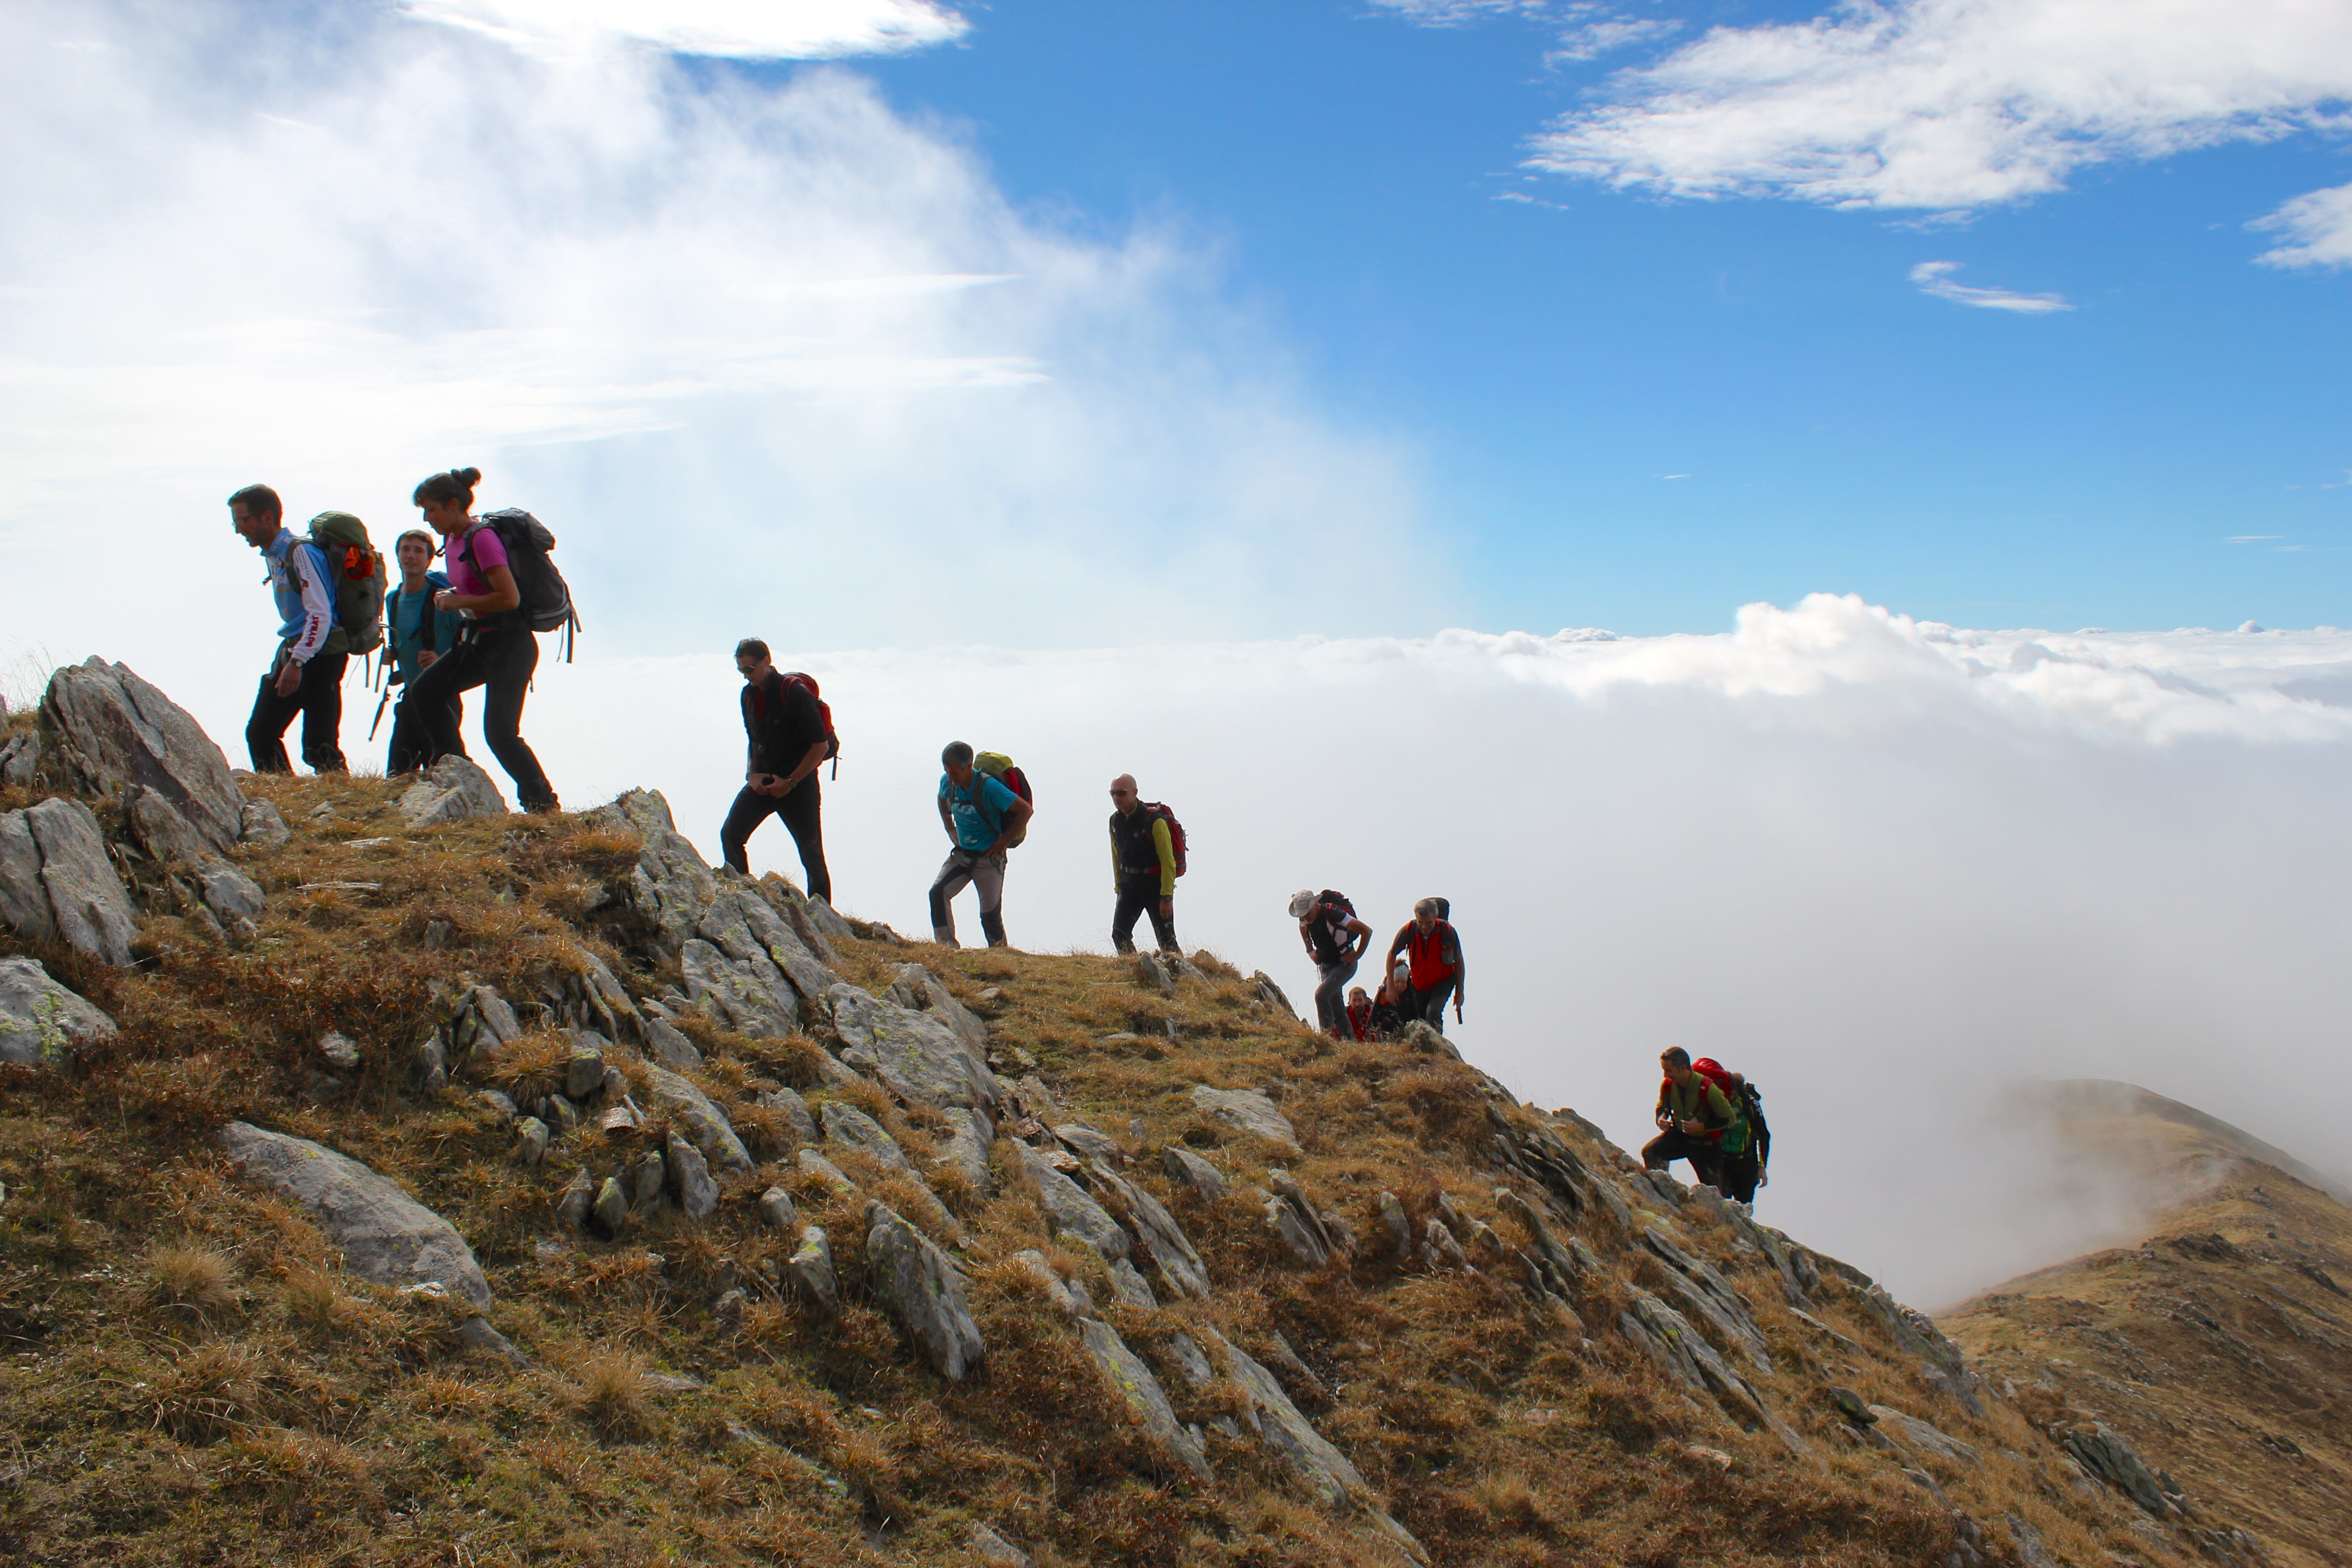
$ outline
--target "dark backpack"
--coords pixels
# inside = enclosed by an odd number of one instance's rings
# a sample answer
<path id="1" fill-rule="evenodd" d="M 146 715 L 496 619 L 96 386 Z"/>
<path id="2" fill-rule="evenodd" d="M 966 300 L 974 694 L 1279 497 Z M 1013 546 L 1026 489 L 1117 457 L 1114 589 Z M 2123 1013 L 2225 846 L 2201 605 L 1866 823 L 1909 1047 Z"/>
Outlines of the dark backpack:
<path id="1" fill-rule="evenodd" d="M 520 601 L 514 609 L 484 618 L 484 625 L 523 626 L 534 633 L 564 630 L 564 658 L 569 663 L 572 657 L 572 638 L 581 626 L 565 580 L 549 557 L 556 543 L 555 536 L 537 519 L 521 509 L 505 509 L 482 515 L 457 548 L 478 575 L 481 574 L 470 553 L 470 541 L 483 526 L 491 529 L 505 548 Z"/>
<path id="2" fill-rule="evenodd" d="M 1169 827 L 1171 851 L 1174 858 L 1174 875 L 1180 878 L 1185 875 L 1188 869 L 1186 836 L 1183 827 L 1168 805 L 1157 803 L 1139 802 L 1139 809 L 1149 816 L 1164 820 Z"/>
<path id="3" fill-rule="evenodd" d="M 1327 889 L 1318 893 L 1316 909 L 1311 912 L 1312 924 L 1309 929 L 1309 937 L 1318 963 L 1337 963 L 1339 952 L 1339 945 L 1331 934 L 1330 913 L 1336 911 L 1349 920 L 1358 918 L 1352 903 L 1344 894 Z"/>
<path id="4" fill-rule="evenodd" d="M 328 565 L 330 596 L 334 602 L 337 625 L 346 637 L 348 654 L 366 654 L 379 647 L 383 642 L 383 601 L 386 591 L 386 570 L 382 557 L 373 547 L 362 521 L 346 512 L 325 511 L 313 518 L 308 526 L 308 541 L 318 549 Z"/>
<path id="5" fill-rule="evenodd" d="M 1443 897 L 1432 897 L 1431 901 L 1435 907 L 1436 915 L 1439 921 L 1450 924 L 1450 900 Z"/>
<path id="6" fill-rule="evenodd" d="M 787 684 L 799 686 L 806 690 L 818 709 L 828 743 L 826 758 L 834 763 L 833 776 L 837 777 L 837 762 L 841 746 L 829 704 L 823 700 L 818 684 L 814 678 L 803 672 L 785 672 L 782 679 Z"/>

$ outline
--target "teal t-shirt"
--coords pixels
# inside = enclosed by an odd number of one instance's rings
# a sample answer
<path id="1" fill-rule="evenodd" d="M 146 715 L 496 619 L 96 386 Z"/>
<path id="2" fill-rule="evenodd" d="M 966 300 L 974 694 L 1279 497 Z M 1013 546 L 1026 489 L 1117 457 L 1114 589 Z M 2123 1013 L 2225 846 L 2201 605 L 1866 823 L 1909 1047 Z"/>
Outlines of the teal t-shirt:
<path id="1" fill-rule="evenodd" d="M 960 847 L 976 853 L 986 851 L 1001 833 L 1005 816 L 1019 796 L 995 777 L 974 771 L 971 787 L 958 789 L 945 773 L 941 774 L 939 796 L 949 803 Z"/>
<path id="2" fill-rule="evenodd" d="M 412 595 L 395 584 L 385 595 L 385 622 L 400 683 L 413 682 L 421 672 L 420 652 L 429 646 L 440 653 L 447 653 L 463 624 L 462 613 L 430 609 L 431 595 L 451 586 L 448 577 L 438 570 L 425 574 L 426 589 Z M 430 645 L 422 634 L 422 616 L 427 613 L 437 617 Z"/>

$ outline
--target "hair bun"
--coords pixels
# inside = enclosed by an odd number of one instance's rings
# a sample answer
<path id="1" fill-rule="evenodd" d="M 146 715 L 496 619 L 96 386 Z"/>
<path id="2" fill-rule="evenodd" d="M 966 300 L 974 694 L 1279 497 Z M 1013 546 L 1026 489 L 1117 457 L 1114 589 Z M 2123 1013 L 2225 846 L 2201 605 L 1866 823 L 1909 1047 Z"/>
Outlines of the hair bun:
<path id="1" fill-rule="evenodd" d="M 478 484 L 482 476 L 478 468 L 469 467 L 456 471 L 456 477 L 469 487 Z"/>

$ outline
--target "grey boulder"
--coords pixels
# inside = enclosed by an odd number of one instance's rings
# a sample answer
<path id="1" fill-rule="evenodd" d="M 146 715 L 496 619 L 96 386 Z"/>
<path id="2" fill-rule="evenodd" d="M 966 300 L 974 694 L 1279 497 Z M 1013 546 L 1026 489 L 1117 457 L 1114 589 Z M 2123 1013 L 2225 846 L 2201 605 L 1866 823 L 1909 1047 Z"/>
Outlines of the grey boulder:
<path id="1" fill-rule="evenodd" d="M 468 1246 L 455 1227 L 367 1166 L 310 1141 L 266 1131 L 243 1122 L 230 1122 L 218 1133 L 218 1142 L 245 1174 L 302 1206 L 342 1253 L 346 1267 L 362 1278 L 392 1288 L 436 1283 L 480 1312 L 490 1307 L 491 1291 Z"/>
<path id="2" fill-rule="evenodd" d="M 888 1170 L 913 1174 L 913 1167 L 891 1134 L 870 1116 L 856 1108 L 839 1101 L 829 1101 L 822 1107 L 821 1114 L 828 1141 L 865 1153 Z"/>
<path id="3" fill-rule="evenodd" d="M 868 1203 L 866 1212 L 869 1283 L 910 1344 L 940 1374 L 958 1383 L 981 1365 L 985 1347 L 967 1305 L 963 1278 L 953 1263 L 920 1232 L 880 1203 Z"/>
<path id="4" fill-rule="evenodd" d="M 85 999 L 52 980 L 39 962 L 26 958 L 0 959 L 0 1061 L 23 1065 L 69 1059 L 80 1045 L 110 1039 L 119 1032 L 113 1019 Z"/>
<path id="5" fill-rule="evenodd" d="M 803 1226 L 797 1248 L 782 1270 L 807 1303 L 827 1317 L 838 1311 L 839 1303 L 837 1281 L 829 1240 L 824 1228 L 814 1225 Z"/>
<path id="6" fill-rule="evenodd" d="M 1171 1179 L 1184 1184 L 1203 1202 L 1217 1203 L 1227 1195 L 1228 1185 L 1223 1174 L 1208 1162 L 1181 1145 L 1171 1144 L 1164 1148 L 1162 1153 L 1163 1169 Z"/>
<path id="7" fill-rule="evenodd" d="M 988 1152 L 992 1134 L 982 1114 L 961 1107 L 949 1107 L 940 1111 L 952 1129 L 944 1150 L 939 1157 L 938 1165 L 959 1172 L 975 1194 L 985 1196 L 993 1191 L 993 1184 L 989 1165 Z"/>
<path id="8" fill-rule="evenodd" d="M 62 667 L 52 675 L 40 709 L 61 779 L 81 794 L 111 797 L 134 784 L 156 791 L 176 807 L 197 835 L 215 851 L 226 851 L 244 836 L 244 804 L 224 753 L 189 714 L 122 663 L 110 665 L 94 657 L 79 666 Z"/>
<path id="9" fill-rule="evenodd" d="M 752 1161 L 722 1110 L 695 1084 L 676 1073 L 658 1067 L 648 1067 L 649 1092 L 655 1103 L 683 1125 L 691 1142 L 714 1164 L 730 1172 L 751 1169 Z"/>
<path id="10" fill-rule="evenodd" d="M 814 955 L 796 931 L 752 886 L 728 870 L 716 873 L 716 891 L 697 927 L 697 934 L 740 964 L 750 964 L 762 973 L 761 963 L 781 972 L 800 996 L 817 998 L 840 979 Z"/>
<path id="11" fill-rule="evenodd" d="M 1207 1085 L 1196 1085 L 1190 1092 L 1191 1102 L 1202 1115 L 1234 1130 L 1260 1139 L 1286 1152 L 1294 1154 L 1298 1151 L 1295 1128 L 1265 1093 L 1255 1090 L 1220 1089 Z"/>
<path id="12" fill-rule="evenodd" d="M 117 966 L 127 965 L 136 922 L 129 897 L 107 854 L 97 819 L 81 802 L 62 797 L 47 799 L 24 810 L 0 814 L 0 921 L 28 939 L 64 942 L 85 954 Z"/>
<path id="13" fill-rule="evenodd" d="M 267 800 L 255 799 L 245 802 L 241 816 L 241 838 L 244 843 L 269 846 L 283 845 L 290 840 L 291 831 L 276 806 Z"/>
<path id="14" fill-rule="evenodd" d="M 480 817 L 508 815 L 509 807 L 487 772 L 467 757 L 450 754 L 436 759 L 421 780 L 408 788 L 402 796 L 398 807 L 409 828 L 422 828 Z"/>
<path id="15" fill-rule="evenodd" d="M 754 1037 L 777 1037 L 798 1027 L 800 1005 L 797 994 L 782 971 L 762 953 L 737 960 L 714 944 L 696 937 L 684 942 L 679 955 L 689 1001 L 724 1026 Z"/>
<path id="16" fill-rule="evenodd" d="M 1200 1445 L 1178 1420 L 1164 1390 L 1148 1366 L 1110 1326 L 1093 1319 L 1080 1319 L 1076 1325 L 1084 1347 L 1107 1388 L 1118 1399 L 1156 1450 L 1181 1462 L 1200 1482 L 1209 1482 L 1212 1475 Z"/>
<path id="17" fill-rule="evenodd" d="M 1001 1099 L 1001 1089 L 982 1058 L 938 1018 L 877 998 L 856 986 L 837 983 L 828 993 L 835 1026 L 845 1052 L 860 1051 L 874 1061 L 882 1083 L 902 1098 L 940 1108 L 956 1104 L 987 1111 Z"/>
<path id="18" fill-rule="evenodd" d="M 718 1192 L 702 1152 L 674 1131 L 667 1135 L 665 1163 L 674 1187 L 674 1194 L 679 1208 L 688 1219 L 698 1220 L 709 1215 L 718 1205 Z"/>
<path id="19" fill-rule="evenodd" d="M 694 846 L 676 830 L 667 801 L 657 792 L 635 788 L 625 794 L 595 815 L 602 826 L 638 835 L 641 848 L 629 879 L 627 898 L 634 912 L 654 929 L 657 947 L 667 953 L 677 954 L 695 931 L 714 897 L 716 885 L 710 869 Z"/>
<path id="20" fill-rule="evenodd" d="M 1122 1209 L 1139 1244 L 1156 1265 L 1168 1283 L 1181 1294 L 1205 1299 L 1212 1293 L 1204 1264 L 1174 1216 L 1148 1191 L 1117 1174 L 1105 1162 L 1096 1161 L 1090 1170 L 1096 1187 Z"/>
<path id="21" fill-rule="evenodd" d="M 987 1039 L 987 1025 L 950 993 L 942 982 L 923 965 L 909 963 L 899 966 L 885 998 L 908 1010 L 928 1013 L 950 1028 L 971 1052 L 984 1056 Z"/>
<path id="22" fill-rule="evenodd" d="M 1100 1205 L 1035 1149 L 1023 1144 L 1022 1152 L 1026 1172 L 1037 1189 L 1049 1233 L 1058 1237 L 1075 1239 L 1087 1245 L 1107 1261 L 1128 1257 L 1134 1244 L 1126 1230 Z"/>

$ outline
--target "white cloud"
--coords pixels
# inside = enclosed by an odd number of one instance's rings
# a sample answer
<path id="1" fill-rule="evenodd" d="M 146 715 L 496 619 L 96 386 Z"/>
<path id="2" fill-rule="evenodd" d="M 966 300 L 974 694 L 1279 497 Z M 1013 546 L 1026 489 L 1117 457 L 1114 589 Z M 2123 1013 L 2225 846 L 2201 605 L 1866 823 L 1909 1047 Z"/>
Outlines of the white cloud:
<path id="1" fill-rule="evenodd" d="M 1628 16 L 1596 0 L 1371 0 L 1375 5 L 1417 26 L 1439 28 L 1462 27 L 1505 16 L 1546 24 L 1558 29 L 1558 42 L 1544 54 L 1546 65 L 1581 62 L 1678 32 L 1684 24 L 1675 19 Z"/>
<path id="2" fill-rule="evenodd" d="M 1973 307 L 2033 314 L 2069 310 L 2074 308 L 2058 294 L 2023 294 L 2006 289 L 1961 285 L 1950 278 L 1963 264 L 1954 261 L 1930 261 L 1915 265 L 1908 277 L 1924 293 L 1946 300 Z"/>
<path id="3" fill-rule="evenodd" d="M 902 52 L 960 39 L 970 25 L 951 8 L 925 0 L 400 0 L 401 9 L 425 19 L 475 29 L 536 53 L 570 53 L 609 41 L 629 41 L 691 54 L 755 59 L 815 59 Z"/>
<path id="4" fill-rule="evenodd" d="M 1808 22 L 1716 28 L 1658 62 L 1618 74 L 1597 105 L 1565 115 L 1534 142 L 1534 164 L 1561 173 L 1679 196 L 1777 195 L 1853 206 L 1968 208 L 2057 191 L 2078 168 L 2112 160 L 2147 159 L 2226 141 L 2274 139 L 2310 126 L 2341 124 L 2332 114 L 2352 92 L 2352 8 L 2326 0 L 1936 0 L 1860 1 Z"/>
<path id="5" fill-rule="evenodd" d="M 629 570 L 583 608 L 595 635 L 664 650 L 682 601 L 723 622 L 791 596 L 802 646 L 941 637 L 966 626 L 1045 643 L 1165 634 L 1255 635 L 1433 611 L 1450 587 L 1412 563 L 1419 502 L 1401 443 L 1327 419 L 1297 388 L 1281 337 L 1228 302 L 1217 252 L 1167 226 L 1102 239 L 1017 211 L 954 133 L 895 114 L 867 80 L 835 67 L 777 80 L 687 70 L 652 48 L 532 57 L 478 34 L 362 8 L 335 16 L 190 5 L 169 9 L 21 5 L 1 11 L 0 199 L 12 217 L 0 321 L 0 535 L 17 582 L 70 571 L 72 546 L 38 519 L 104 516 L 122 546 L 153 547 L 218 522 L 222 495 L 253 478 L 277 483 L 299 514 L 335 504 L 392 529 L 425 472 L 469 462 L 489 476 L 484 500 L 529 505 L 554 526 L 571 560 Z M 65 641 L 71 606 L 43 599 L 10 629 L 33 640 Z M 138 576 L 124 612 L 144 619 L 194 584 Z M 242 585 L 247 568 L 224 552 L 219 580 Z"/>
<path id="6" fill-rule="evenodd" d="M 2352 267 L 2352 183 L 2305 194 L 2288 202 L 2251 226 L 2284 236 L 2285 241 L 2255 259 L 2278 268 Z"/>
<path id="7" fill-rule="evenodd" d="M 1414 25 L 1435 27 L 1463 26 L 1499 16 L 1546 18 L 1556 10 L 1550 0 L 1370 0 L 1374 5 Z"/>
<path id="8" fill-rule="evenodd" d="M 1681 30 L 1681 22 L 1664 18 L 1633 18 L 1604 16 L 1604 19 L 1587 22 L 1565 30 L 1555 47 L 1545 53 L 1546 64 L 1589 61 L 1613 52 L 1668 37 Z"/>

